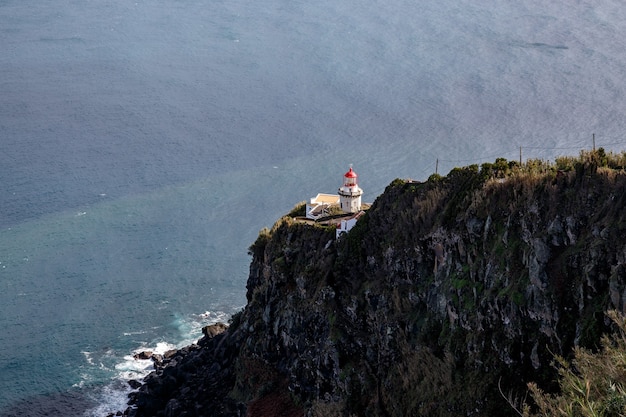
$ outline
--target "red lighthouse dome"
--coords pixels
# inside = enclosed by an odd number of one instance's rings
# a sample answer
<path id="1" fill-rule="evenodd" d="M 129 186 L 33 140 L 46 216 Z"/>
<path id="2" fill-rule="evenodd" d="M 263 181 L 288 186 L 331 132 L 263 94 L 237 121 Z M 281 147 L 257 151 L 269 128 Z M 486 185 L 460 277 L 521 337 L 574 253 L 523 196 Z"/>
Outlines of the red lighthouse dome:
<path id="1" fill-rule="evenodd" d="M 357 181 L 358 175 L 354 171 L 350 165 L 349 171 L 344 174 L 344 181 L 343 185 L 348 187 L 355 186 L 357 185 Z"/>

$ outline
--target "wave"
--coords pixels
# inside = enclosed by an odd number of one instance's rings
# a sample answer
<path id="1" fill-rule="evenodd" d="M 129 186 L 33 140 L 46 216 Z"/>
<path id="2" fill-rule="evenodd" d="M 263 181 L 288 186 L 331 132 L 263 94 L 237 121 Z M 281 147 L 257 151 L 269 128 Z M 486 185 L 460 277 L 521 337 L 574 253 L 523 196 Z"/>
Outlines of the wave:
<path id="1" fill-rule="evenodd" d="M 105 374 L 109 374 L 109 380 L 102 385 L 96 386 L 86 394 L 95 405 L 84 412 L 83 417 L 101 417 L 127 409 L 128 395 L 134 391 L 129 382 L 133 380 L 140 381 L 153 370 L 153 363 L 151 359 L 139 359 L 139 355 L 143 352 L 150 352 L 161 355 L 170 350 L 180 348 L 196 342 L 202 335 L 202 327 L 219 322 L 226 322 L 231 314 L 220 311 L 207 311 L 203 313 L 188 316 L 176 315 L 173 324 L 178 331 L 177 340 L 172 341 L 156 340 L 148 342 L 141 342 L 134 348 L 122 354 L 117 353 L 113 350 L 109 350 L 96 359 L 97 355 L 92 352 L 83 352 L 86 364 L 84 368 L 85 372 L 81 376 L 81 382 L 75 387 L 83 390 Z M 132 332 L 133 337 L 144 332 Z"/>

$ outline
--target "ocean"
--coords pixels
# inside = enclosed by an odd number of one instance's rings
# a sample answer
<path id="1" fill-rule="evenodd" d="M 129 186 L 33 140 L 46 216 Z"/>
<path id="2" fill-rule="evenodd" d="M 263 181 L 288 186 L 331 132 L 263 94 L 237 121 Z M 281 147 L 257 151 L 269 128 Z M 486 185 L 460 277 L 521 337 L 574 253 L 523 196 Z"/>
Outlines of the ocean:
<path id="1" fill-rule="evenodd" d="M 330 1 L 156 0 L 56 1 L 0 0 L 0 376 L 0 416 L 101 416 L 125 408 L 128 378 L 140 378 L 150 370 L 150 362 L 133 360 L 132 354 L 144 350 L 163 351 L 198 340 L 203 325 L 226 320 L 245 305 L 245 287 L 250 259 L 247 249 L 259 233 L 297 204 L 321 192 L 335 193 L 350 163 L 358 174 L 365 202 L 372 202 L 395 177 L 424 180 L 436 170 L 443 175 L 456 166 L 506 159 L 552 158 L 597 146 L 616 153 L 626 149 L 626 9 L 621 1 L 501 1 L 401 0 Z"/>

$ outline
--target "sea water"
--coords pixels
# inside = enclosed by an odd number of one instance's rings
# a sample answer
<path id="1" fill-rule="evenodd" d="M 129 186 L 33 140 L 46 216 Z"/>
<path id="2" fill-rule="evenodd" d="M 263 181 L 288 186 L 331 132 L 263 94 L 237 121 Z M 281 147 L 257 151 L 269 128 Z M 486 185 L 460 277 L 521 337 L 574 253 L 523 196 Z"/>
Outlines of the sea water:
<path id="1" fill-rule="evenodd" d="M 377 0 L 356 1 L 126 0 L 36 2 L 32 0 L 0 0 L 0 376 L 0 415 L 102 416 L 125 407 L 128 379 L 139 378 L 150 370 L 151 362 L 133 360 L 132 354 L 141 350 L 164 351 L 199 339 L 202 326 L 226 319 L 244 305 L 250 245 L 261 228 L 270 225 L 297 203 L 322 192 L 335 192 L 350 162 L 357 173 L 369 203 L 396 177 L 423 180 L 437 170 L 443 174 L 455 166 L 492 161 L 498 157 L 519 159 L 573 155 L 596 144 L 617 152 L 625 148 L 626 11 L 620 1 L 543 2 L 531 0 L 503 2 Z"/>

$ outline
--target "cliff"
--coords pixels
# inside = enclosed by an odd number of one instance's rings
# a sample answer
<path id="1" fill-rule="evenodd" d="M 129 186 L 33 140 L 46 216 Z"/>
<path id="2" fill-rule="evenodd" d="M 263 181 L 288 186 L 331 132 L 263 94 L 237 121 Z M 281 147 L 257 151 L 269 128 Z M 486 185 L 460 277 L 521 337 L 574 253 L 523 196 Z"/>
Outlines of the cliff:
<path id="1" fill-rule="evenodd" d="M 249 251 L 252 256 L 245 309 L 233 317 L 228 330 L 209 326 L 200 342 L 163 358 L 132 399 L 127 414 L 135 416 L 471 416 L 516 415 L 499 391 L 526 392 L 525 384 L 533 380 L 546 390 L 555 390 L 556 371 L 551 365 L 554 354 L 568 356 L 576 345 L 594 348 L 610 323 L 603 313 L 610 308 L 624 311 L 626 280 L 626 173 L 601 161 L 604 154 L 591 153 L 550 166 L 532 160 L 523 167 L 506 161 L 454 169 L 445 178 L 435 175 L 423 183 L 394 180 L 349 233 L 336 241 L 333 229 L 299 223 L 288 215 L 260 235 Z"/>

